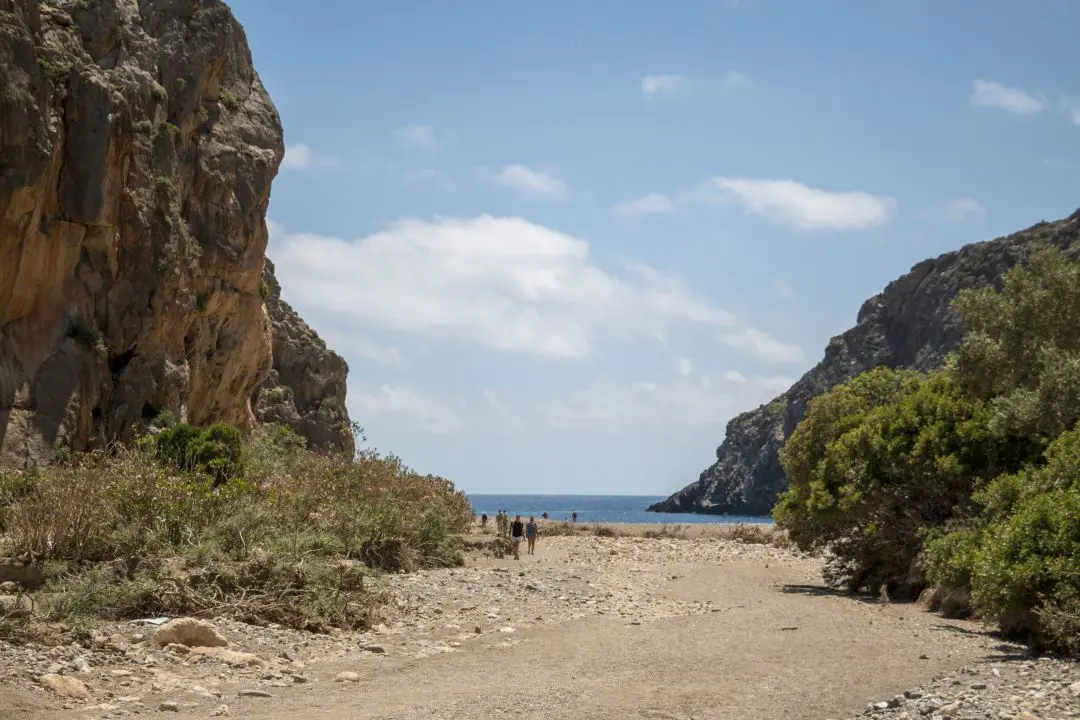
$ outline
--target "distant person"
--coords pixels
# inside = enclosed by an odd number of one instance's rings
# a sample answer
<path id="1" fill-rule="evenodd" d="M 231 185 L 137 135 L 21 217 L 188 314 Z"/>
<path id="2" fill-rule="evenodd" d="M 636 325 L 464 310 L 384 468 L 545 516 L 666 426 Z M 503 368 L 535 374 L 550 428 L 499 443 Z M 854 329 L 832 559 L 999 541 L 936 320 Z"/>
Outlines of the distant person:
<path id="1" fill-rule="evenodd" d="M 575 511 L 572 511 L 571 516 L 571 522 L 572 524 L 576 524 L 578 514 L 575 509 Z"/>
<path id="2" fill-rule="evenodd" d="M 501 538 L 504 533 L 505 518 L 503 510 L 499 509 L 496 516 L 496 528 L 498 534 Z"/>
<path id="3" fill-rule="evenodd" d="M 510 538 L 515 561 L 520 559 L 520 544 L 524 536 L 524 524 L 521 520 L 520 515 L 516 515 L 514 520 L 510 526 Z"/>
<path id="4" fill-rule="evenodd" d="M 488 520 L 488 516 L 486 512 L 484 512 L 481 516 L 481 524 L 482 528 L 486 528 Z"/>
<path id="5" fill-rule="evenodd" d="M 542 518 L 544 519 L 548 519 L 549 517 L 549 513 L 546 511 L 545 510 L 542 514 Z"/>
<path id="6" fill-rule="evenodd" d="M 529 521 L 525 528 L 525 534 L 527 541 L 527 551 L 529 555 L 535 555 L 535 546 L 538 533 L 538 526 L 534 518 L 530 516 Z"/>

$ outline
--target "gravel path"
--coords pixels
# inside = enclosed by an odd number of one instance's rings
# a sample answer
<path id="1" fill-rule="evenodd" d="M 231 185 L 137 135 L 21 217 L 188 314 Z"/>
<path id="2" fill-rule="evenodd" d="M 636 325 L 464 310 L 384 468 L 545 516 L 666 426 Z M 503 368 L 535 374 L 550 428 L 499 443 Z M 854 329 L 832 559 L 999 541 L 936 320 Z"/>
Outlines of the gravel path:
<path id="1" fill-rule="evenodd" d="M 151 649 L 132 626 L 106 627 L 93 648 L 20 649 L 0 646 L 0 705 L 28 718 L 211 717 L 216 712 L 239 718 L 457 719 L 510 717 L 579 718 L 814 718 L 1014 718 L 1026 711 L 1042 719 L 1080 717 L 1080 671 L 1073 663 L 1023 659 L 1020 648 L 995 640 L 974 623 L 946 620 L 910 605 L 884 604 L 834 596 L 820 588 L 820 561 L 770 547 L 715 540 L 576 537 L 543 538 L 536 555 L 517 561 L 472 554 L 465 567 L 389 578 L 398 601 L 395 615 L 368 634 L 331 637 L 216 622 L 235 650 L 258 655 L 266 664 L 237 668 L 216 659 Z M 39 676 L 49 670 L 84 681 L 94 697 L 64 702 L 40 686 Z"/>

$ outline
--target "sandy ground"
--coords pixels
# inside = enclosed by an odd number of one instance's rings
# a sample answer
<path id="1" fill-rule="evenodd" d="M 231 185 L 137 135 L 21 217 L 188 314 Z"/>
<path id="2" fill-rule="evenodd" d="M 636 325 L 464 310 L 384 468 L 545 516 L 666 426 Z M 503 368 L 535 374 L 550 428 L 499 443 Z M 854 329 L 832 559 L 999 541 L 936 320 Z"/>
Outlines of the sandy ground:
<path id="1" fill-rule="evenodd" d="M 165 716 L 206 718 L 225 704 L 234 718 L 365 718 L 630 718 L 832 718 L 856 716 L 871 702 L 891 697 L 977 661 L 1011 659 L 1018 650 L 993 638 L 975 623 L 946 620 L 911 605 L 889 604 L 835 596 L 820 586 L 820 561 L 765 545 L 750 545 L 712 537 L 647 539 L 639 537 L 604 538 L 585 535 L 542 538 L 535 556 L 499 559 L 473 551 L 464 567 L 391 577 L 400 613 L 369 634 L 308 640 L 295 633 L 220 624 L 233 647 L 268 659 L 268 667 L 238 670 L 135 646 L 111 666 L 104 660 L 81 675 L 95 695 L 60 711 L 55 697 L 20 680 L 42 670 L 0 666 L 0 705 L 2 718 L 107 718 L 158 714 L 162 702 L 177 703 Z M 117 667 L 129 668 L 118 685 Z M 254 689 L 264 697 L 240 696 Z"/>

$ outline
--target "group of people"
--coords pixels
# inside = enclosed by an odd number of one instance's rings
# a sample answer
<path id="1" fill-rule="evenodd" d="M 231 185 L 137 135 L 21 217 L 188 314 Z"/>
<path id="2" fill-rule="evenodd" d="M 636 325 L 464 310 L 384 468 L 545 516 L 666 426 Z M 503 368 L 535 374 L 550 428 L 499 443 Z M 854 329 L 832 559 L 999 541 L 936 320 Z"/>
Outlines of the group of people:
<path id="1" fill-rule="evenodd" d="M 495 516 L 497 530 L 499 537 L 509 540 L 515 560 L 520 560 L 520 545 L 523 540 L 527 541 L 527 554 L 534 555 L 536 542 L 538 535 L 538 525 L 534 517 L 530 516 L 527 523 L 522 521 L 520 514 L 514 516 L 512 522 L 507 512 L 500 509 Z M 485 511 L 481 517 L 481 527 L 487 527 L 488 517 Z"/>

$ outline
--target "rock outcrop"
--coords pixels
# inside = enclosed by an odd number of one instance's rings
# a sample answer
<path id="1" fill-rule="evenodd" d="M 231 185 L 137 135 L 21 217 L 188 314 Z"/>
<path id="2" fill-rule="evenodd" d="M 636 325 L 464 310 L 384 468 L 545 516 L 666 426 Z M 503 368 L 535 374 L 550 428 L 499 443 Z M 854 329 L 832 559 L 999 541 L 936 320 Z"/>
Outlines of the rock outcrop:
<path id="1" fill-rule="evenodd" d="M 267 260 L 264 271 L 263 289 L 272 329 L 273 368 L 256 393 L 253 404 L 258 422 L 285 424 L 308 440 L 310 448 L 320 450 L 343 450 L 352 455 L 355 449 L 345 403 L 348 366 L 343 358 L 328 348 L 325 342 L 281 297 L 272 262 Z"/>
<path id="2" fill-rule="evenodd" d="M 195 425 L 223 421 L 248 429 L 256 421 L 250 399 L 273 368 L 274 324 L 264 304 L 265 216 L 272 182 L 284 153 L 281 121 L 253 66 L 243 29 L 220 0 L 0 0 L 0 465 L 9 467 L 47 461 L 61 445 L 77 450 L 128 438 L 165 409 Z M 328 436 L 315 413 L 300 429 L 321 446 Z M 283 382 L 311 383 L 281 371 Z M 289 369 L 303 365 L 291 357 Z"/>
<path id="3" fill-rule="evenodd" d="M 701 473 L 699 480 L 649 508 L 656 512 L 766 515 L 787 485 L 778 454 L 786 438 L 804 417 L 808 400 L 857 375 L 879 365 L 925 371 L 939 366 L 947 354 L 958 345 L 963 331 L 950 303 L 961 289 L 999 283 L 1004 272 L 1024 259 L 1034 244 L 1041 242 L 1071 248 L 1080 236 L 1080 211 L 1066 219 L 1051 223 L 1041 223 L 1023 231 L 991 241 L 973 244 L 920 263 L 861 306 L 855 327 L 830 340 L 823 359 L 788 390 L 768 404 L 735 417 L 727 426 L 725 439 L 717 450 L 717 461 Z"/>

